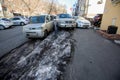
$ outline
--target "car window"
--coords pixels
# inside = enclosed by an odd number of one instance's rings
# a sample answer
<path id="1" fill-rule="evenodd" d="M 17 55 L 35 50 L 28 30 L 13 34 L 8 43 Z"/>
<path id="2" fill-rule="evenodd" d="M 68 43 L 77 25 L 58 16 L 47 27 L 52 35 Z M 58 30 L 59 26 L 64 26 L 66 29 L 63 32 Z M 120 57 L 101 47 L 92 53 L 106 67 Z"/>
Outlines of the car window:
<path id="1" fill-rule="evenodd" d="M 46 16 L 46 20 L 48 23 L 51 19 L 51 17 L 50 16 Z"/>
<path id="2" fill-rule="evenodd" d="M 58 14 L 59 18 L 71 18 L 73 17 L 69 14 L 59 14 L 59 16 Z"/>
<path id="3" fill-rule="evenodd" d="M 45 21 L 45 16 L 35 16 L 30 18 L 30 23 L 44 23 Z"/>
<path id="4" fill-rule="evenodd" d="M 20 18 L 14 18 L 11 20 L 20 20 Z"/>
<path id="5" fill-rule="evenodd" d="M 51 21 L 55 19 L 55 16 L 50 16 L 50 19 Z"/>
<path id="6" fill-rule="evenodd" d="M 3 18 L 1 19 L 5 21 L 11 21 L 9 19 Z"/>

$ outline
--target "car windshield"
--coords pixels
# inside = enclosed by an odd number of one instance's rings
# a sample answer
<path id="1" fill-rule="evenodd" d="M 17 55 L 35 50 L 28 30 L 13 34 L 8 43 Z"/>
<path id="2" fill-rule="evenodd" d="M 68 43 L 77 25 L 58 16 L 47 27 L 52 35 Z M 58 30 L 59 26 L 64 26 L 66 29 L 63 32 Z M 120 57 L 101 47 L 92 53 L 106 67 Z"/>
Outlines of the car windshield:
<path id="1" fill-rule="evenodd" d="M 30 18 L 30 22 L 33 23 L 44 23 L 45 21 L 45 16 L 34 16 Z"/>
<path id="2" fill-rule="evenodd" d="M 72 18 L 70 14 L 59 14 L 59 16 L 58 14 L 59 18 Z"/>

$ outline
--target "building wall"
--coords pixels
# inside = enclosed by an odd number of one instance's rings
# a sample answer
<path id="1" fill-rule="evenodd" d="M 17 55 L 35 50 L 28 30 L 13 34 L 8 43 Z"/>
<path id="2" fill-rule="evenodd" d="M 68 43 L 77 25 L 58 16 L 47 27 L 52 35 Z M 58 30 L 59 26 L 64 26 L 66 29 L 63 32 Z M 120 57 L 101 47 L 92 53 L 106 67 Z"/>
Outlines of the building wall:
<path id="1" fill-rule="evenodd" d="M 120 34 L 120 3 L 116 4 L 112 4 L 111 1 L 112 0 L 106 0 L 106 4 L 103 17 L 101 27 L 102 30 L 107 30 L 108 26 L 110 25 L 114 25 L 118 26 L 117 34 Z"/>
<path id="2" fill-rule="evenodd" d="M 88 0 L 87 8 L 88 6 L 87 16 L 88 18 L 92 18 L 97 14 L 103 14 L 106 0 Z M 100 4 L 98 4 L 98 1 L 102 1 L 102 3 Z"/>

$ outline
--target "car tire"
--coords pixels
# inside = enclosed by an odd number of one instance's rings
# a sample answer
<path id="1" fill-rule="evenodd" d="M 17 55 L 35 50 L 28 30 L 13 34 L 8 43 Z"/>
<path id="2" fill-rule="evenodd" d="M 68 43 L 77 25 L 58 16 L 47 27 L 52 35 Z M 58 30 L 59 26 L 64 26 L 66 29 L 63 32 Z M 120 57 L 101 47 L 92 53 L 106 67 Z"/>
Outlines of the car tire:
<path id="1" fill-rule="evenodd" d="M 78 23 L 76 23 L 76 29 L 78 27 Z"/>
<path id="2" fill-rule="evenodd" d="M 23 26 L 26 24 L 23 22 L 21 22 L 20 25 Z"/>
<path id="3" fill-rule="evenodd" d="M 46 29 L 44 32 L 44 38 L 46 38 L 48 34 L 48 31 Z"/>
<path id="4" fill-rule="evenodd" d="M 74 30 L 74 27 L 71 29 Z"/>
<path id="5" fill-rule="evenodd" d="M 0 25 L 0 30 L 4 30 L 6 28 L 2 25 Z"/>

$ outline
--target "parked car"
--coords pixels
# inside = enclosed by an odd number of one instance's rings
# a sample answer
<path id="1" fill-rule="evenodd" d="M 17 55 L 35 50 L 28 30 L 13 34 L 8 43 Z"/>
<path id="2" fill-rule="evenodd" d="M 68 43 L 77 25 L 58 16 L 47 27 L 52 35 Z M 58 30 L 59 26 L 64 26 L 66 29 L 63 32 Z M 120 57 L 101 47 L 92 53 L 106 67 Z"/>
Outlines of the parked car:
<path id="1" fill-rule="evenodd" d="M 56 20 L 58 28 L 70 28 L 74 29 L 76 26 L 75 20 L 74 20 L 70 14 L 58 14 L 56 18 Z"/>
<path id="2" fill-rule="evenodd" d="M 103 14 L 98 14 L 92 19 L 94 20 L 93 25 L 99 27 L 100 27 Z"/>
<path id="3" fill-rule="evenodd" d="M 32 16 L 30 19 L 30 24 L 29 24 L 25 26 L 23 26 L 23 31 L 27 38 L 42 38 L 47 36 L 49 32 L 53 30 L 53 19 L 51 19 L 51 15 L 42 15 L 38 16 Z"/>
<path id="4" fill-rule="evenodd" d="M 73 19 L 77 20 L 79 16 L 73 16 Z"/>
<path id="5" fill-rule="evenodd" d="M 0 29 L 3 29 L 11 27 L 13 24 L 9 19 L 5 18 L 0 18 Z"/>
<path id="6" fill-rule="evenodd" d="M 27 21 L 27 24 L 31 23 L 30 22 L 29 17 L 23 16 L 25 17 L 21 17 Z"/>
<path id="7" fill-rule="evenodd" d="M 15 18 L 11 18 L 11 20 L 13 23 L 13 25 L 21 25 L 22 26 L 28 24 L 28 21 L 25 19 L 21 17 L 13 17 Z"/>
<path id="8" fill-rule="evenodd" d="M 90 21 L 89 21 L 82 17 L 79 17 L 76 21 L 76 23 L 77 27 L 84 28 L 89 28 L 91 25 Z"/>

